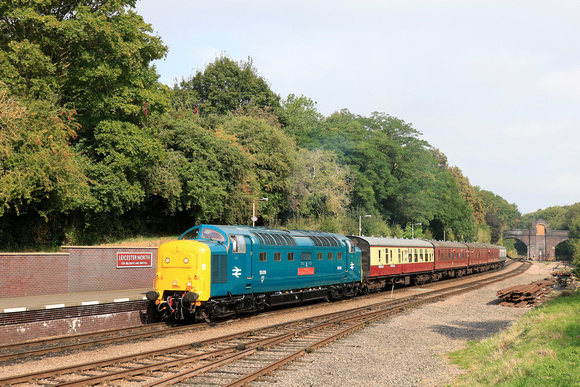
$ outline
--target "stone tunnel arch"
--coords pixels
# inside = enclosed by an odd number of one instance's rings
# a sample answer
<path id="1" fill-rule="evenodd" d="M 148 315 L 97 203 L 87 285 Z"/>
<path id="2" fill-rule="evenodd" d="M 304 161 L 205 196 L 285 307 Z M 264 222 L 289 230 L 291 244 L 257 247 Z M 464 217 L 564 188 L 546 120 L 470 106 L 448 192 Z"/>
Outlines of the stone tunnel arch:
<path id="1" fill-rule="evenodd" d="M 534 260 L 555 260 L 555 249 L 557 245 L 569 239 L 567 230 L 552 230 L 548 222 L 542 219 L 536 221 L 534 217 L 532 221 L 532 226 L 528 229 L 517 229 L 504 231 L 503 235 L 504 239 L 516 239 L 525 244 L 528 250 L 527 258 Z"/>

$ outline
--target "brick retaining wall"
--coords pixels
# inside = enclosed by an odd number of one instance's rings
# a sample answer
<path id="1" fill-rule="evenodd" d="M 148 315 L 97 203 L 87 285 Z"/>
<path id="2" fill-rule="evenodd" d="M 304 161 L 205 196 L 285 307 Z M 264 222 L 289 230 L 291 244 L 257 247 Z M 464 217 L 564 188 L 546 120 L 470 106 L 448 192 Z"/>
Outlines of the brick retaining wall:
<path id="1" fill-rule="evenodd" d="M 30 296 L 34 295 L 72 293 L 93 291 L 133 289 L 152 287 L 156 269 L 156 254 L 157 248 L 119 247 L 84 247 L 68 246 L 63 248 L 61 253 L 0 253 L 0 298 Z M 137 267 L 117 268 L 117 252 L 134 253 L 152 253 L 152 267 Z"/>
<path id="2" fill-rule="evenodd" d="M 67 293 L 68 289 L 68 270 L 69 254 L 63 253 L 0 253 L 0 298 L 28 296 L 42 294 L 50 294 Z"/>
<path id="3" fill-rule="evenodd" d="M 68 292 L 88 291 L 147 288 L 153 286 L 156 269 L 156 256 L 157 248 L 150 248 L 90 247 L 63 247 L 62 251 L 70 253 L 68 275 Z M 117 268 L 117 252 L 126 253 L 152 253 L 152 267 Z"/>

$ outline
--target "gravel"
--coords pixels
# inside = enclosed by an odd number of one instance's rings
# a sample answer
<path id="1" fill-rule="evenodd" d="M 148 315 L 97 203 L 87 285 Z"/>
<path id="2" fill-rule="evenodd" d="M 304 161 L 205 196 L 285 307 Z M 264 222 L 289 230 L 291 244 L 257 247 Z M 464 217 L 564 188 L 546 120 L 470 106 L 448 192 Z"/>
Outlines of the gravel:
<path id="1" fill-rule="evenodd" d="M 325 348 L 319 349 L 260 381 L 253 382 L 252 386 L 347 386 L 440 386 L 450 383 L 464 371 L 446 361 L 443 354 L 464 347 L 468 340 L 485 338 L 506 328 L 530 309 L 499 306 L 495 291 L 511 286 L 529 283 L 546 277 L 558 263 L 536 263 L 525 274 L 471 292 L 406 312 L 370 326 Z M 135 354 L 148 350 L 160 349 L 294 320 L 303 319 L 316 315 L 371 304 L 391 297 L 390 292 L 385 292 L 374 298 L 353 300 L 296 308 L 279 313 L 264 313 L 248 319 L 233 320 L 228 324 L 199 331 L 133 343 L 129 343 L 71 354 L 2 365 L 0 369 L 0 377 L 5 377 L 83 363 L 116 356 Z M 395 293 L 395 298 L 406 296 L 423 289 L 406 289 Z"/>
<path id="2" fill-rule="evenodd" d="M 527 272 L 519 276 L 458 296 L 409 311 L 371 326 L 303 358 L 286 369 L 277 371 L 262 382 L 253 382 L 252 386 L 272 385 L 279 386 L 442 386 L 452 383 L 464 370 L 446 361 L 444 354 L 465 347 L 467 341 L 487 338 L 507 328 L 530 309 L 499 306 L 496 291 L 511 286 L 528 283 L 545 278 L 557 264 L 535 263 Z"/>

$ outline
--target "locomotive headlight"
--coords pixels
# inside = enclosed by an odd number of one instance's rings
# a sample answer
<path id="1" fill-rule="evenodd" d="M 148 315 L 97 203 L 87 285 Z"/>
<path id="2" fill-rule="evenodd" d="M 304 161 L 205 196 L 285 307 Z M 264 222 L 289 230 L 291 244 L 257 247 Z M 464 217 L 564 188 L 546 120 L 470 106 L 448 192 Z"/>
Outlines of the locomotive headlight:
<path id="1" fill-rule="evenodd" d="M 183 259 L 184 264 L 188 264 L 189 260 L 187 257 L 185 259 L 184 257 L 184 261 Z"/>
<path id="2" fill-rule="evenodd" d="M 178 281 L 176 280 L 173 281 L 173 286 L 178 286 Z"/>
<path id="3" fill-rule="evenodd" d="M 169 263 L 170 262 L 170 258 L 168 257 L 165 258 L 165 263 Z"/>

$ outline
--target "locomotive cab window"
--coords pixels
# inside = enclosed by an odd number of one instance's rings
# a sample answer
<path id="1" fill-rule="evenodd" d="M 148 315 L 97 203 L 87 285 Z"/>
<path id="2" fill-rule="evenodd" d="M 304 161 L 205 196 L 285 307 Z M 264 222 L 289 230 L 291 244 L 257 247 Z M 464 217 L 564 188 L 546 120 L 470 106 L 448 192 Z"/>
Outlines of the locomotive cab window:
<path id="1" fill-rule="evenodd" d="M 231 247 L 233 253 L 246 253 L 246 245 L 244 237 L 239 235 L 231 235 L 230 237 L 232 245 L 232 249 Z"/>
<path id="2" fill-rule="evenodd" d="M 225 237 L 219 232 L 215 230 L 208 228 L 206 228 L 202 230 L 201 238 L 211 239 L 212 240 L 218 241 L 225 242 Z"/>

